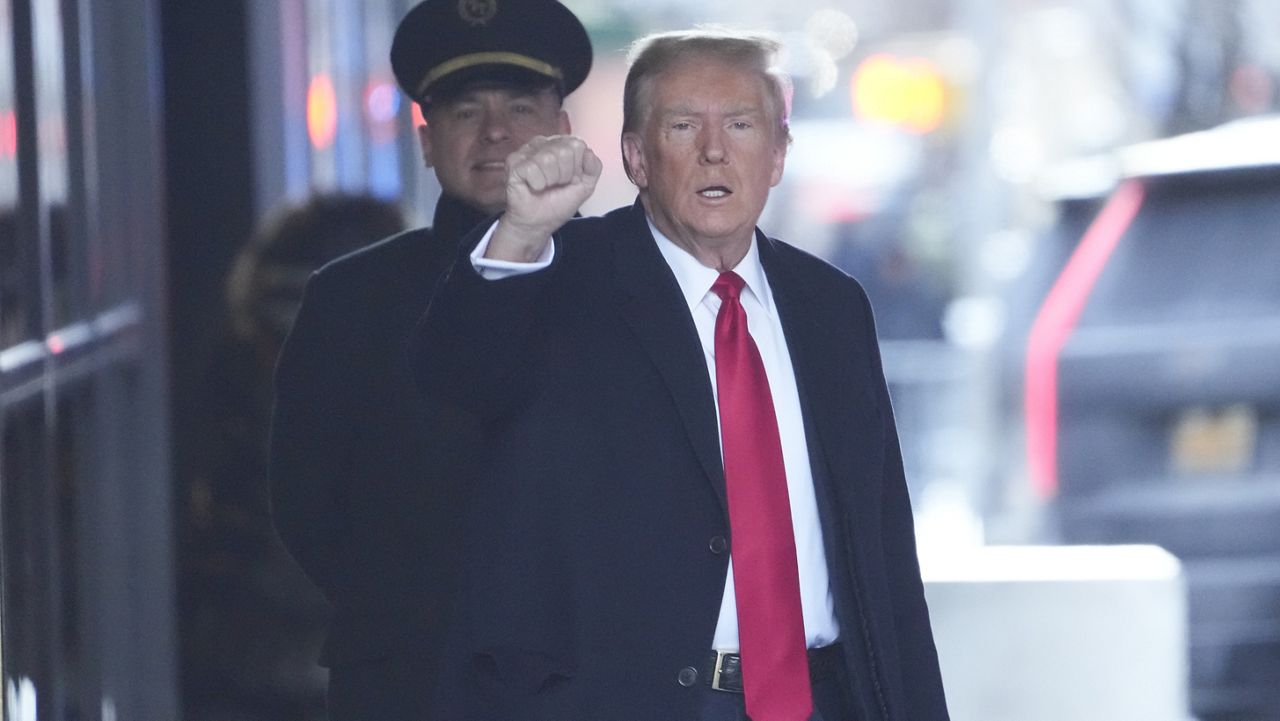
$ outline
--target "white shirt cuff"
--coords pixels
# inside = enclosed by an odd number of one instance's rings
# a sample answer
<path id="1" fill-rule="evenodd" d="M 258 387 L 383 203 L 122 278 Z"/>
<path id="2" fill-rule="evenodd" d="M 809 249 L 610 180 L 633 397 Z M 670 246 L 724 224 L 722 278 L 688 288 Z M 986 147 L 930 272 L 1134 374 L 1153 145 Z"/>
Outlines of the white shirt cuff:
<path id="1" fill-rule="evenodd" d="M 547 268 L 554 258 L 554 242 L 548 242 L 542 254 L 535 262 L 517 262 L 494 259 L 484 257 L 490 241 L 498 223 L 496 221 L 487 231 L 470 255 L 472 266 L 481 277 L 487 280 L 498 280 L 518 275 L 526 274 Z"/>

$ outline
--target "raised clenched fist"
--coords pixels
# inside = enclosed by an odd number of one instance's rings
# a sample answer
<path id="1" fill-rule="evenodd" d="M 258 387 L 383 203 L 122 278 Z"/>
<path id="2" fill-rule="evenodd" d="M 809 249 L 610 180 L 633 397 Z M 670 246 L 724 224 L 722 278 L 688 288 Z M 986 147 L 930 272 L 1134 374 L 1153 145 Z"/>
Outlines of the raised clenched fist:
<path id="1" fill-rule="evenodd" d="M 507 157 L 507 208 L 489 244 L 486 257 L 517 261 L 530 261 L 540 256 L 553 232 L 570 219 L 593 192 L 602 171 L 602 162 L 583 140 L 575 136 L 557 135 L 536 137 Z"/>

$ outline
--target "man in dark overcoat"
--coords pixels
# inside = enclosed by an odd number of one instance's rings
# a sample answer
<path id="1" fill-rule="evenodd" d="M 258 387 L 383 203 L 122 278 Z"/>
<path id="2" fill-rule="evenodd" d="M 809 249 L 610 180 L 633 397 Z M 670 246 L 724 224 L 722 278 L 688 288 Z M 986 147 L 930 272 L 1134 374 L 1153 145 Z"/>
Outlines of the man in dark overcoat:
<path id="1" fill-rule="evenodd" d="M 537 138 L 509 160 L 508 211 L 496 222 L 472 232 L 423 319 L 417 370 L 427 396 L 451 397 L 482 419 L 484 464 L 464 524 L 463 611 L 451 633 L 445 667 L 455 680 L 453 719 L 507 721 L 946 721 L 948 715 L 917 559 L 902 460 L 869 303 L 859 284 L 833 267 L 757 230 L 770 189 L 782 179 L 788 142 L 786 82 L 773 63 L 778 44 L 764 37 L 715 31 L 660 34 L 638 42 L 624 91 L 623 156 L 639 200 L 603 217 L 565 221 L 594 189 L 602 163 L 577 137 Z"/>
<path id="2" fill-rule="evenodd" d="M 475 422 L 468 412 L 445 403 L 420 405 L 405 352 L 411 329 L 424 310 L 432 288 L 451 263 L 463 234 L 484 218 L 505 208 L 506 157 L 534 136 L 570 132 L 562 98 L 581 84 L 591 65 L 591 46 L 581 22 L 556 0 L 485 2 L 428 0 L 409 11 L 396 30 L 390 60 L 400 86 L 422 109 L 426 123 L 417 129 L 425 164 L 433 169 L 442 189 L 431 226 L 396 235 L 323 267 L 307 283 L 303 305 L 278 362 L 270 464 L 274 524 L 288 549 L 330 602 L 333 617 L 320 660 L 329 668 L 328 705 L 331 721 L 424 719 L 436 706 L 439 633 L 450 624 L 459 544 L 453 521 L 475 467 Z"/>

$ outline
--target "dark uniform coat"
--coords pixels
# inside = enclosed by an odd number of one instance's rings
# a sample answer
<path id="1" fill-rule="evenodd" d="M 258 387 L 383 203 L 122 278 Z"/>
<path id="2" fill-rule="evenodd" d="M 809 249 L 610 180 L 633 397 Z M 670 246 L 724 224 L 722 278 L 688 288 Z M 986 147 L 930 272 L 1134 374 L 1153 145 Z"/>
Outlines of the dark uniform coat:
<path id="1" fill-rule="evenodd" d="M 450 632 L 450 651 L 442 666 L 454 704 L 440 718 L 503 721 L 677 721 L 696 718 L 697 684 L 686 686 L 711 647 L 726 577 L 730 537 L 714 401 L 703 353 L 687 304 L 648 229 L 639 203 L 602 217 L 572 221 L 556 235 L 556 258 L 547 271 L 496 281 L 482 280 L 462 256 L 433 299 L 420 331 L 419 375 L 428 394 L 464 401 L 483 418 L 484 462 L 465 528 L 464 611 Z M 901 456 L 868 301 L 859 284 L 824 262 L 757 232 L 760 254 L 786 335 L 800 394 L 837 615 L 860 721 L 944 721 L 948 716 L 918 567 Z"/>
<path id="2" fill-rule="evenodd" d="M 447 196 L 438 203 L 432 228 L 407 231 L 328 264 L 310 278 L 299 315 L 278 361 L 270 468 L 274 523 L 287 548 L 332 604 L 332 621 L 320 662 L 330 667 L 330 719 L 420 719 L 434 665 L 438 636 L 449 615 L 447 605 L 456 596 L 450 583 L 458 556 L 456 531 L 450 526 L 460 500 L 456 492 L 472 472 L 475 442 L 472 417 L 443 402 L 427 407 L 419 402 L 406 353 L 407 342 L 436 284 L 454 260 L 460 238 L 483 217 Z"/>

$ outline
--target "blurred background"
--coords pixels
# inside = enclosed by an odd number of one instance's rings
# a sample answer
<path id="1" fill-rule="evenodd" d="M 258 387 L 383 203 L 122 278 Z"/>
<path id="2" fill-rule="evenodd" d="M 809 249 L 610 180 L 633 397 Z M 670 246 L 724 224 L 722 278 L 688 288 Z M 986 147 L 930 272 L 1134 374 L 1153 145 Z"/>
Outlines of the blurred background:
<path id="1" fill-rule="evenodd" d="M 787 44 L 786 67 L 795 77 L 791 154 L 761 227 L 836 264 L 863 282 L 875 306 L 918 525 L 920 550 L 949 697 L 956 720 L 1280 720 L 1280 120 L 1280 1 L 1262 0 L 565 0 L 587 25 L 597 52 L 590 78 L 568 103 L 575 127 L 605 160 L 605 176 L 585 212 L 598 213 L 634 199 L 617 155 L 626 44 L 640 34 L 704 23 L 775 30 Z M 0 0 L 0 656 L 5 719 L 323 719 L 323 670 L 312 664 L 327 609 L 274 539 L 267 519 L 264 455 L 272 362 L 310 271 L 331 257 L 427 219 L 440 189 L 419 161 L 413 106 L 396 90 L 387 59 L 391 35 L 411 0 Z"/>

